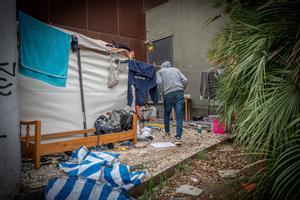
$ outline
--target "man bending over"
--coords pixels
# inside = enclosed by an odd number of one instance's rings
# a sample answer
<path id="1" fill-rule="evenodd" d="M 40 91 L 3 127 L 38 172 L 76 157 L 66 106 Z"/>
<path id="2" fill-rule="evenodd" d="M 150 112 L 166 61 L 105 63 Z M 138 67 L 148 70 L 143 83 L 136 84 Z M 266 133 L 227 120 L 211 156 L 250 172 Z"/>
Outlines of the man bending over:
<path id="1" fill-rule="evenodd" d="M 171 63 L 168 61 L 162 62 L 161 69 L 157 73 L 157 82 L 161 89 L 163 94 L 164 116 L 164 122 L 165 128 L 162 132 L 166 138 L 170 138 L 170 113 L 173 107 L 176 114 L 176 129 L 175 144 L 181 145 L 181 139 L 183 130 L 182 129 L 183 119 L 184 97 L 184 91 L 187 85 L 187 78 L 182 74 L 180 70 L 174 67 L 171 67 Z"/>

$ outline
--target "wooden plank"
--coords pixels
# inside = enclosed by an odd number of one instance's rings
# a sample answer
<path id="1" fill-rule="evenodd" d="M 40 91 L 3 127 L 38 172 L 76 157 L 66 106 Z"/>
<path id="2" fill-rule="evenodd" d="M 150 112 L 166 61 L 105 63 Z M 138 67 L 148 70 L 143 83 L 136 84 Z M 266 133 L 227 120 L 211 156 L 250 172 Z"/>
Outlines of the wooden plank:
<path id="1" fill-rule="evenodd" d="M 96 132 L 96 130 L 95 128 L 91 128 L 91 129 L 80 130 L 76 130 L 60 132 L 47 134 L 42 134 L 41 138 L 42 140 L 47 139 L 51 139 L 65 137 L 76 135 L 88 133 L 92 133 Z M 137 120 L 137 116 L 138 115 L 134 114 L 133 119 L 133 125 L 132 125 L 136 132 Z M 30 141 L 32 141 L 34 140 L 34 136 L 30 136 Z M 21 139 L 24 139 L 26 137 L 21 137 Z M 34 125 L 36 122 L 37 121 L 34 121 Z"/>
<path id="2" fill-rule="evenodd" d="M 34 165 L 36 169 L 39 169 L 40 167 L 41 151 L 41 122 L 39 121 L 37 121 L 35 125 L 35 132 L 34 153 L 33 158 L 34 156 Z"/>
<path id="3" fill-rule="evenodd" d="M 94 128 L 90 128 L 92 129 L 78 130 L 68 131 L 55 133 L 49 134 L 42 134 L 42 140 L 45 139 L 50 139 L 64 137 L 75 135 L 88 133 L 92 133 L 96 132 L 96 129 Z M 133 131 L 136 132 L 137 126 L 137 121 L 138 119 L 136 114 L 134 114 L 133 117 L 132 128 L 133 126 Z M 123 133 L 125 132 L 120 132 Z M 112 133 L 115 134 L 117 133 Z"/>
<path id="4" fill-rule="evenodd" d="M 35 125 L 36 121 L 20 121 L 20 124 L 23 125 Z"/>
<path id="5" fill-rule="evenodd" d="M 92 133 L 96 131 L 97 130 L 93 128 L 91 129 L 81 130 L 77 130 L 61 132 L 56 133 L 44 134 L 41 135 L 41 139 L 43 140 L 48 139 L 60 138 L 65 137 L 76 135 L 88 133 Z M 34 140 L 34 136 L 30 136 L 30 141 L 33 141 Z M 20 138 L 23 140 L 25 137 Z"/>
<path id="6" fill-rule="evenodd" d="M 42 150 L 41 155 L 45 155 L 62 152 L 75 150 L 77 148 L 81 146 L 86 146 L 88 147 L 97 145 L 98 137 L 99 137 L 99 144 L 106 144 L 123 141 L 128 140 L 134 140 L 136 136 L 136 133 L 131 130 L 131 131 L 117 133 L 100 135 L 98 136 L 97 135 L 79 138 L 76 138 L 65 141 L 49 143 L 42 144 L 41 149 L 42 147 Z"/>
<path id="7" fill-rule="evenodd" d="M 94 128 L 90 128 L 92 129 L 78 130 L 68 131 L 55 133 L 47 134 L 42 134 L 42 140 L 46 139 L 50 139 L 57 138 L 65 137 L 81 134 L 92 133 L 96 132 L 96 129 Z"/>
<path id="8" fill-rule="evenodd" d="M 133 144 L 136 144 L 137 140 L 136 136 L 137 130 L 138 117 L 137 114 L 134 114 L 133 117 L 132 126 L 133 140 L 133 142 L 132 140 Z"/>
<path id="9" fill-rule="evenodd" d="M 81 135 L 88 133 L 92 133 L 96 132 L 96 129 L 94 128 L 90 128 L 92 129 L 79 130 L 75 130 L 62 132 L 46 134 L 42 134 L 41 137 L 42 140 L 51 139 L 60 138 L 76 135 L 83 134 Z M 30 141 L 33 141 L 34 140 L 34 136 L 30 136 Z M 27 137 L 24 137 L 26 136 L 22 137 L 22 140 Z"/>
<path id="10" fill-rule="evenodd" d="M 185 98 L 184 98 L 185 112 L 185 120 L 186 122 L 188 117 L 187 116 L 188 112 L 187 114 L 188 110 L 188 105 L 187 107 L 188 102 L 186 101 L 189 101 Z"/>

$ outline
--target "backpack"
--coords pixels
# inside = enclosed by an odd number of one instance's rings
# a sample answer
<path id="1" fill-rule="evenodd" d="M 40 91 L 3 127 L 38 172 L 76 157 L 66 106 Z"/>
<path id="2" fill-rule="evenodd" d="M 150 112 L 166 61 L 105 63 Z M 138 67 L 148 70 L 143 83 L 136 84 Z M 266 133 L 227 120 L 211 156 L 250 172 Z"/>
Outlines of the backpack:
<path id="1" fill-rule="evenodd" d="M 126 131 L 132 128 L 132 111 L 127 112 L 124 110 L 120 110 L 120 119 L 121 129 Z"/>
<path id="2" fill-rule="evenodd" d="M 120 128 L 120 131 L 126 131 L 132 127 L 132 113 L 121 109 L 119 110 L 113 110 L 110 121 L 111 119 L 112 121 L 110 122 L 111 126 L 112 126 Z"/>
<path id="3" fill-rule="evenodd" d="M 104 115 L 100 115 L 96 120 L 94 124 L 94 126 L 96 129 L 96 130 L 95 134 L 97 135 L 110 133 L 111 132 L 111 128 L 109 127 L 107 121 L 108 123 L 108 120 L 106 116 Z"/>
<path id="4" fill-rule="evenodd" d="M 96 129 L 96 130 L 95 134 L 100 135 L 98 134 L 103 134 L 115 132 L 127 131 L 127 130 L 132 128 L 132 111 L 128 112 L 127 112 L 124 110 L 113 110 L 109 118 L 108 118 L 104 115 L 99 116 L 96 121 L 95 120 L 94 126 Z"/>

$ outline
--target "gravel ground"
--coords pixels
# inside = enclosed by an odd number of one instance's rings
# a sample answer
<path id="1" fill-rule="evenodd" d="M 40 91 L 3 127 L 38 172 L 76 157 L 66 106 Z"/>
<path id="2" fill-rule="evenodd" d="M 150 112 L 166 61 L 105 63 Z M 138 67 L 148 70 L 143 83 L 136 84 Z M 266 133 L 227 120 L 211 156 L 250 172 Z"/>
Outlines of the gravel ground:
<path id="1" fill-rule="evenodd" d="M 244 169 L 235 177 L 231 177 L 223 178 L 219 175 L 218 170 L 236 169 L 241 169 L 251 163 L 244 156 L 239 154 L 243 153 L 242 148 L 228 144 L 224 145 L 221 145 L 207 153 L 199 154 L 196 159 L 192 160 L 185 165 L 180 167 L 175 175 L 157 187 L 149 194 L 144 196 L 143 199 L 170 200 L 170 199 L 185 200 L 193 199 L 226 200 L 242 199 L 245 193 L 240 185 L 240 183 L 246 180 L 249 175 Z M 195 197 L 186 194 L 176 193 L 176 188 L 184 184 L 188 184 L 203 190 L 203 191 L 200 195 Z"/>
<path id="2" fill-rule="evenodd" d="M 147 179 L 159 173 L 165 169 L 172 166 L 197 152 L 208 147 L 220 142 L 226 138 L 226 135 L 217 135 L 204 131 L 201 138 L 195 129 L 188 128 L 184 128 L 183 139 L 183 143 L 180 147 L 160 148 L 153 148 L 148 142 L 145 148 L 141 148 L 133 147 L 128 150 L 122 151 L 116 151 L 108 150 L 111 152 L 115 152 L 121 154 L 120 161 L 131 166 L 138 166 L 142 170 L 146 171 Z M 49 179 L 53 177 L 64 176 L 65 174 L 58 169 L 57 165 L 58 161 L 56 160 L 61 156 L 49 156 L 51 164 L 42 165 L 39 170 L 34 170 L 32 160 L 23 160 L 22 167 L 22 188 L 23 192 L 39 188 L 46 186 Z M 172 128 L 171 133 L 172 139 L 165 139 L 158 130 L 154 134 L 154 140 L 151 142 L 165 142 L 169 141 L 172 142 L 175 134 L 175 128 Z M 139 141 L 138 144 L 146 144 L 144 142 Z"/>
<path id="3" fill-rule="evenodd" d="M 58 171 L 57 162 L 58 164 L 57 159 L 53 158 L 51 164 L 49 164 L 42 166 L 39 170 L 35 170 L 34 168 L 33 161 L 30 159 L 26 160 L 22 159 L 22 187 L 21 191 L 25 192 L 29 190 L 32 190 L 40 188 L 47 185 L 50 178 L 55 177 L 64 176 L 64 173 L 59 170 Z"/>

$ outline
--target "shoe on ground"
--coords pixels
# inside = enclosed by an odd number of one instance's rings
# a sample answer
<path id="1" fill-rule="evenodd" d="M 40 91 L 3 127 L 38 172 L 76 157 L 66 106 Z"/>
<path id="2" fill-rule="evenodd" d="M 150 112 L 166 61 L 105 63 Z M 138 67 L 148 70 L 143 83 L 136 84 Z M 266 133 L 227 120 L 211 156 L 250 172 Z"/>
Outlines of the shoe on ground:
<path id="1" fill-rule="evenodd" d="M 175 137 L 175 144 L 177 145 L 181 145 L 182 143 L 182 139 L 178 137 Z"/>
<path id="2" fill-rule="evenodd" d="M 162 129 L 162 131 L 161 131 L 163 136 L 166 138 L 170 138 L 170 133 L 168 133 L 164 130 L 166 129 Z"/>

